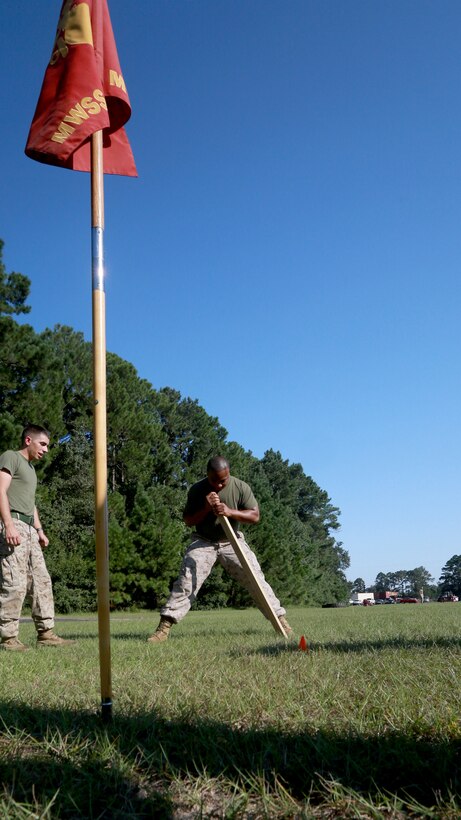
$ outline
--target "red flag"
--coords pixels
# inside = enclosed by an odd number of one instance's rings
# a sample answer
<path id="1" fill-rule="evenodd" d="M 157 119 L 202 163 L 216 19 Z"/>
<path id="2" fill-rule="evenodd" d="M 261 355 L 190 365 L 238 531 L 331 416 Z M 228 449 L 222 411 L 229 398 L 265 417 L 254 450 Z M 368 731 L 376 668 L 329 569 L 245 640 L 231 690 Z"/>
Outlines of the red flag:
<path id="1" fill-rule="evenodd" d="M 131 114 L 131 106 L 121 71 L 106 0 L 64 0 L 51 56 L 30 130 L 25 150 L 26 156 L 44 163 L 81 171 L 90 171 L 90 136 L 99 130 L 103 130 L 103 157 L 104 173 L 137 176 L 136 166 L 124 127 Z"/>

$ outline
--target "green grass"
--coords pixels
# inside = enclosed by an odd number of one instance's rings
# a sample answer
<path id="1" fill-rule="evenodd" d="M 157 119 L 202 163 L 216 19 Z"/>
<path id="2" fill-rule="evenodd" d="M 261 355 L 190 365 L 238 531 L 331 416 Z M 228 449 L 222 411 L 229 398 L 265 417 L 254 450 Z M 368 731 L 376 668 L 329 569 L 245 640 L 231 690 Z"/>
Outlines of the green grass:
<path id="1" fill-rule="evenodd" d="M 298 640 L 285 644 L 256 610 L 192 613 L 173 630 L 169 641 L 159 646 L 145 643 L 159 620 L 155 613 L 133 613 L 112 616 L 112 657 L 113 721 L 105 727 L 100 720 L 99 662 L 96 619 L 68 617 L 57 622 L 58 633 L 79 639 L 76 646 L 0 654 L 1 700 L 0 737 L 0 818 L 264 818 L 461 818 L 460 778 L 461 728 L 461 638 L 459 626 L 461 603 L 334 609 L 292 608 L 288 614 Z M 21 640 L 35 648 L 33 625 L 21 624 Z M 301 653 L 296 643 L 304 633 L 311 651 Z"/>

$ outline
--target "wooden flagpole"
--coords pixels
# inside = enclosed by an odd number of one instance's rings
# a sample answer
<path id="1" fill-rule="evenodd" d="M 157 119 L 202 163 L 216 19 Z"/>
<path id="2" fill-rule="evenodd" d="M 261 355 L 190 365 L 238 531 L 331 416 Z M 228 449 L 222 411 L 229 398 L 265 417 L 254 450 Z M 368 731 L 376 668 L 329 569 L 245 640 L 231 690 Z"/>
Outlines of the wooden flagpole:
<path id="1" fill-rule="evenodd" d="M 96 558 L 96 580 L 97 584 L 101 701 L 101 716 L 104 721 L 109 721 L 112 716 L 111 662 L 110 651 L 109 557 L 107 495 L 107 426 L 106 403 L 106 333 L 105 310 L 105 277 L 103 243 L 104 219 L 104 193 L 102 131 L 97 131 L 91 138 L 91 201 L 92 223 L 92 306 L 93 328 L 93 388 L 94 410 L 94 459 Z"/>
<path id="2" fill-rule="evenodd" d="M 255 596 L 258 604 L 265 615 L 269 619 L 276 631 L 286 639 L 287 635 L 263 589 L 259 581 L 255 575 L 246 555 L 241 546 L 238 538 L 227 517 L 227 516 L 219 516 L 220 522 L 248 578 L 251 579 L 251 583 L 254 588 Z"/>

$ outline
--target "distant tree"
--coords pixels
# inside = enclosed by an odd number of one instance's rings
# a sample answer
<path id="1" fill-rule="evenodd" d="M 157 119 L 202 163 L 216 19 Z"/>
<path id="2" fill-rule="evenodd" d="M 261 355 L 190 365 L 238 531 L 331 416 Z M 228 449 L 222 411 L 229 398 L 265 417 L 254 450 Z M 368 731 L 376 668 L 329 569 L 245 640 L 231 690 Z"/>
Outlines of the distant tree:
<path id="1" fill-rule="evenodd" d="M 441 593 L 449 591 L 458 596 L 461 597 L 461 555 L 453 555 L 451 559 L 450 558 L 442 569 L 439 581 L 439 588 Z"/>
<path id="2" fill-rule="evenodd" d="M 209 416 L 196 400 L 181 397 L 179 392 L 169 387 L 165 387 L 158 391 L 152 391 L 151 400 L 152 410 L 161 426 L 165 442 L 169 448 L 168 458 L 164 449 L 154 453 L 154 457 L 157 482 L 171 484 L 185 488 L 204 477 L 207 463 L 210 457 L 225 452 L 227 432 L 220 424 L 217 418 Z"/>
<path id="3" fill-rule="evenodd" d="M 434 579 L 424 567 L 421 566 L 411 570 L 402 570 L 386 573 L 382 572 L 378 573 L 375 580 L 374 591 L 378 592 L 393 591 L 402 596 L 419 596 L 422 588 L 427 595 L 434 595 L 436 590 L 434 586 Z"/>
<path id="4" fill-rule="evenodd" d="M 41 371 L 41 376 L 37 386 L 37 390 L 53 439 L 63 438 L 67 435 L 73 435 L 76 430 L 86 432 L 91 436 L 93 424 L 92 371 L 92 353 L 91 344 L 85 341 L 82 333 L 78 332 L 67 326 L 56 325 L 53 330 L 47 329 L 40 335 L 46 348 L 46 359 L 47 367 Z M 45 394 L 45 386 L 49 388 Z"/>
<path id="5" fill-rule="evenodd" d="M 379 592 L 383 592 L 388 591 L 393 588 L 390 581 L 389 575 L 385 573 L 381 572 L 376 576 L 374 587 L 374 591 Z"/>
<path id="6" fill-rule="evenodd" d="M 107 353 L 107 402 L 108 434 L 108 468 L 109 486 L 112 491 L 118 490 L 133 501 L 139 486 L 149 486 L 153 479 L 152 451 L 165 437 L 158 419 L 152 411 L 152 396 L 153 388 L 149 382 L 140 378 L 134 366 L 114 354 Z"/>
<path id="7" fill-rule="evenodd" d="M 184 541 L 184 525 L 178 520 L 172 519 L 168 495 L 164 488 L 158 487 L 147 489 L 140 486 L 136 495 L 132 512 L 127 516 L 123 496 L 113 492 L 109 496 L 110 520 L 110 530 L 109 535 L 111 554 L 110 572 L 112 605 L 119 608 L 135 606 L 141 608 L 157 608 L 165 601 L 169 591 L 171 579 L 176 575 L 180 564 L 182 548 Z"/>
<path id="8" fill-rule="evenodd" d="M 22 314 L 30 312 L 31 308 L 25 304 L 30 292 L 30 279 L 22 274 L 14 272 L 7 274 L 3 260 L 3 255 L 4 241 L 0 239 L 0 316 L 5 316 L 15 314 Z"/>
<path id="9" fill-rule="evenodd" d="M 426 569 L 422 566 L 421 566 L 407 572 L 408 582 L 407 593 L 416 597 L 421 594 L 421 590 L 430 591 L 432 588 L 434 583 L 434 579 Z"/>
<path id="10" fill-rule="evenodd" d="M 261 509 L 264 515 L 279 502 L 292 514 L 297 536 L 288 536 L 286 548 L 292 555 L 294 563 L 293 584 L 297 583 L 300 590 L 304 589 L 304 599 L 298 602 L 322 604 L 345 600 L 349 594 L 349 585 L 343 572 L 349 565 L 349 555 L 335 539 L 331 531 L 339 528 L 339 509 L 333 506 L 326 492 L 317 485 L 310 476 L 305 475 L 300 464 L 289 464 L 278 451 L 268 450 L 261 461 L 265 482 L 259 477 L 259 485 Z M 280 518 L 274 516 L 274 531 L 278 533 L 279 542 L 274 548 L 275 553 L 280 552 L 286 534 Z M 286 571 L 290 572 L 290 563 L 285 561 Z M 279 561 L 281 573 L 283 561 Z"/>
<path id="11" fill-rule="evenodd" d="M 73 436 L 53 445 L 46 461 L 38 466 L 45 476 L 39 483 L 37 497 L 40 514 L 50 541 L 47 551 L 47 563 L 52 576 L 56 609 L 61 612 L 92 610 L 96 605 L 94 527 L 94 501 L 92 447 L 85 430 L 77 430 Z"/>
<path id="12" fill-rule="evenodd" d="M 362 593 L 366 591 L 366 586 L 365 581 L 361 578 L 359 577 L 353 581 L 351 591 L 353 593 Z"/>
<path id="13" fill-rule="evenodd" d="M 39 337 L 28 324 L 20 325 L 11 317 L 15 315 L 29 313 L 30 307 L 25 304 L 30 290 L 30 281 L 26 276 L 14 272 L 7 275 L 3 259 L 4 242 L 0 239 L 0 451 L 18 446 L 18 441 L 21 430 L 29 420 L 41 423 L 34 394 L 34 389 L 42 367 L 46 366 L 44 348 Z"/>

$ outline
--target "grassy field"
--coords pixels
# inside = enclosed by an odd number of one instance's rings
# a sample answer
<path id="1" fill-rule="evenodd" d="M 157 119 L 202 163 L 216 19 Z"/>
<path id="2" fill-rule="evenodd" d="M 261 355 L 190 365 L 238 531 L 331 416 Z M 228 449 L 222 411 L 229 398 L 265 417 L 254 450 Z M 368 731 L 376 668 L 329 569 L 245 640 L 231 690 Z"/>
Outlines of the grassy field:
<path id="1" fill-rule="evenodd" d="M 0 818 L 188 818 L 460 818 L 461 686 L 461 604 L 431 604 L 331 609 L 292 608 L 288 614 L 298 639 L 285 645 L 257 611 L 193 612 L 173 630 L 169 642 L 157 646 L 145 643 L 159 620 L 152 612 L 112 616 L 112 665 L 114 716 L 109 726 L 101 724 L 97 622 L 90 617 L 59 619 L 58 633 L 79 639 L 77 645 L 60 649 L 36 649 L 32 623 L 22 623 L 20 637 L 34 649 L 26 653 L 1 653 Z M 303 633 L 311 651 L 300 652 L 297 641 Z"/>

